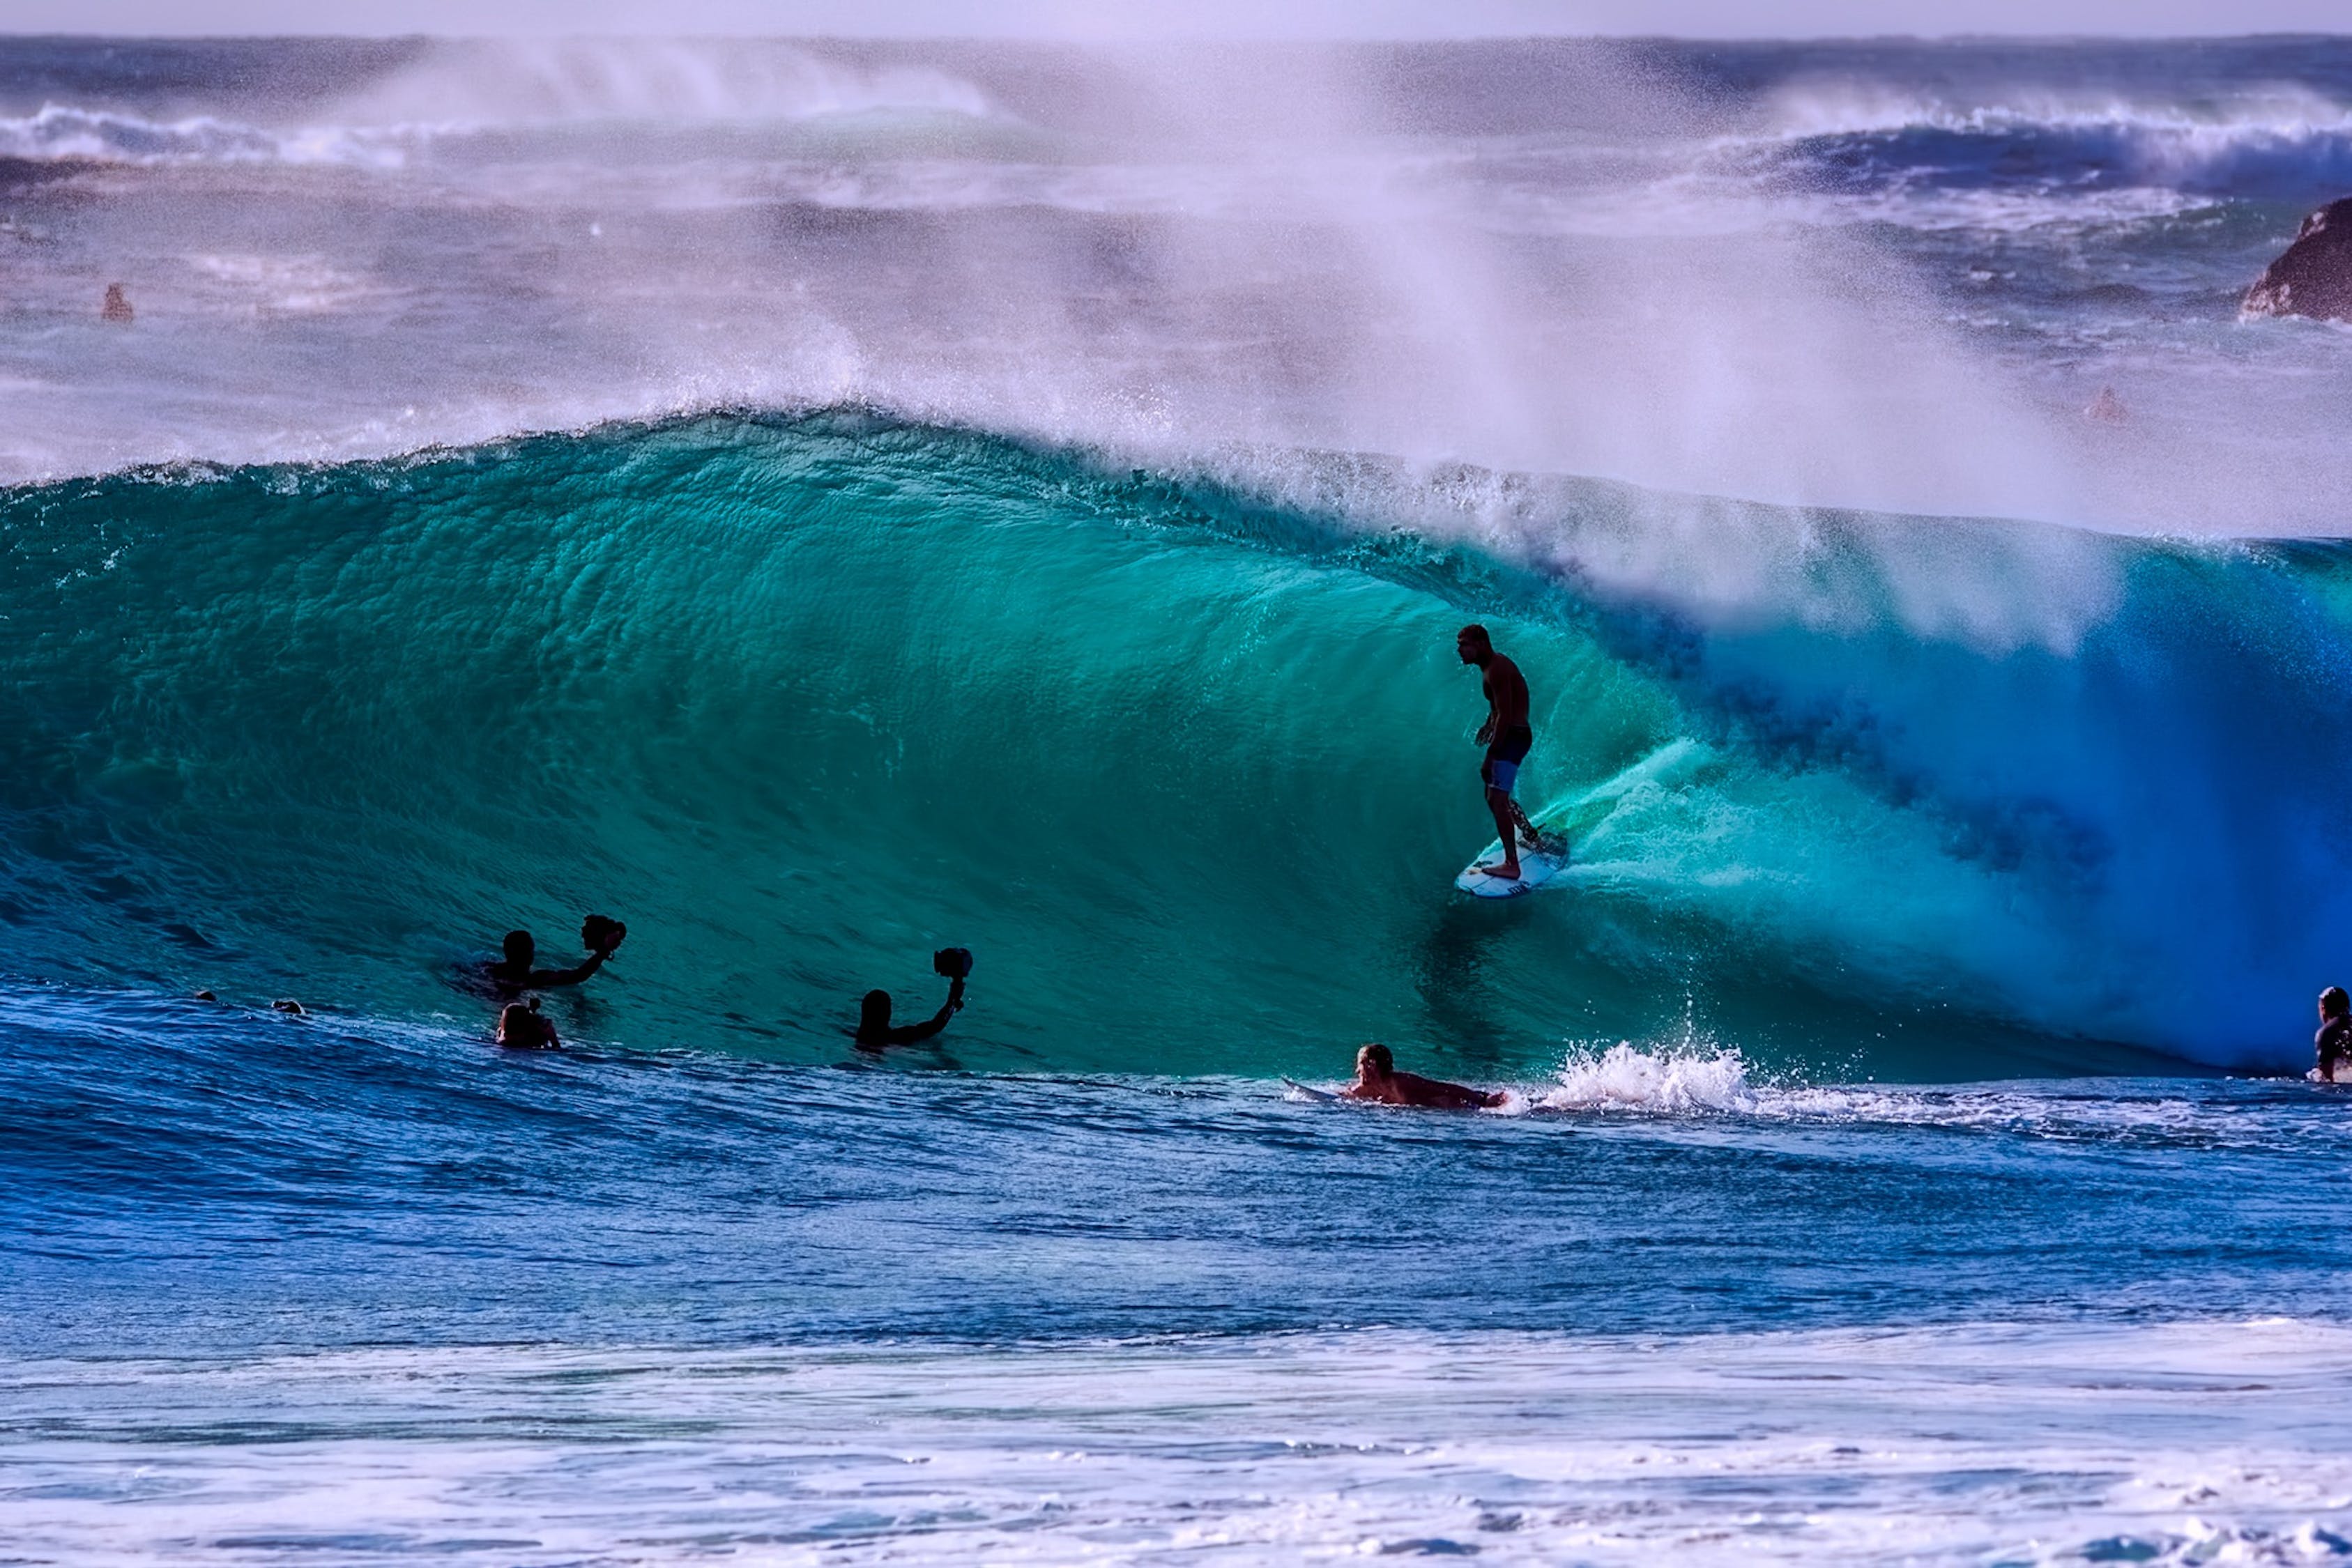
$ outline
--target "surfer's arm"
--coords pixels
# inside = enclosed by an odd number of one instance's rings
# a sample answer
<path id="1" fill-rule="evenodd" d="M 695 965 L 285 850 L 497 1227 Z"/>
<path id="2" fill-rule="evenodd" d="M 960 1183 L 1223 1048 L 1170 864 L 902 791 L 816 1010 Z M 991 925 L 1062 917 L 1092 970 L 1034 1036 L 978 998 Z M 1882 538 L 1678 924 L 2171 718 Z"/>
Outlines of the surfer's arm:
<path id="1" fill-rule="evenodd" d="M 948 998 L 933 1017 L 923 1022 L 892 1030 L 889 1041 L 892 1045 L 913 1044 L 931 1038 L 941 1032 L 954 1013 L 963 1004 L 964 980 L 958 978 L 951 981 Z"/>

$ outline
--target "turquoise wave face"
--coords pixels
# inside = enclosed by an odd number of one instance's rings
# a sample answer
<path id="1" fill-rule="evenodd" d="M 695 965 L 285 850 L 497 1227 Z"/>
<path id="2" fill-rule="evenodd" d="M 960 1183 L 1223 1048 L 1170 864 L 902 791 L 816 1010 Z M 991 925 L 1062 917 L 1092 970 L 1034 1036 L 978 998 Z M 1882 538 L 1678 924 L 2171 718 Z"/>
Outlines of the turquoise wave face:
<path id="1" fill-rule="evenodd" d="M 836 413 L 800 419 L 711 418 L 349 466 L 129 476 L 9 493 L 0 503 L 0 823 L 16 972 L 488 1021 L 451 975 L 518 924 L 562 954 L 588 908 L 627 918 L 633 934 L 609 975 L 552 1006 L 572 1031 L 625 1043 L 833 1061 L 863 989 L 891 988 L 904 1014 L 937 1006 L 932 947 L 970 945 L 980 965 L 950 1056 L 974 1068 L 1338 1073 L 1364 1038 L 1457 1071 L 1525 1071 L 1575 1040 L 1705 1037 L 1769 1063 L 1937 1079 L 2109 1067 L 2147 1048 L 2218 1061 L 2295 1056 L 2346 911 L 2344 558 L 2332 549 L 2208 553 L 1975 525 L 1765 513 L 1565 481 L 1535 496 L 1545 548 L 1492 549 L 976 435 Z M 1477 677 L 1454 658 L 1453 632 L 1476 615 L 1529 672 L 1539 737 L 1524 795 L 1579 825 L 1578 865 L 1552 891 L 1499 906 L 1471 905 L 1450 879 L 1491 836 L 1475 780 Z M 2100 585 L 2063 634 L 2006 635 L 2055 560 Z M 1677 528 L 1702 559 L 1746 561 L 1740 592 L 1680 570 L 1632 570 Z"/>

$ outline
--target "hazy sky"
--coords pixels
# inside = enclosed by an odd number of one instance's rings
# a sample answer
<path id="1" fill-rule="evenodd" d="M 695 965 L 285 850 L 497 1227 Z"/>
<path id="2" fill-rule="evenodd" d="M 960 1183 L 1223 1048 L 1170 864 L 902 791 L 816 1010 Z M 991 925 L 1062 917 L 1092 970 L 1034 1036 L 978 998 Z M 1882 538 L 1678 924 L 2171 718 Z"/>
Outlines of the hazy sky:
<path id="1" fill-rule="evenodd" d="M 0 31 L 147 34 L 667 34 L 927 36 L 1188 36 L 1446 37 L 1571 33 L 1639 33 L 1723 37 L 1981 33 L 2168 35 L 2298 31 L 2337 32 L 2352 28 L 2352 0 L 0 0 Z"/>

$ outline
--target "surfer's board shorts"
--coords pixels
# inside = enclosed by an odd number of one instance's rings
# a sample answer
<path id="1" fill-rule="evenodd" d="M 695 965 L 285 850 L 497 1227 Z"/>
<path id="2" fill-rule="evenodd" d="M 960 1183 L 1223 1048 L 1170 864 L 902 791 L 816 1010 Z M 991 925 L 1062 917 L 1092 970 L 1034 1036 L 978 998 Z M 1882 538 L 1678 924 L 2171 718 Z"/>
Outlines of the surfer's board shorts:
<path id="1" fill-rule="evenodd" d="M 1532 730 L 1525 727 L 1517 727 L 1499 733 L 1488 747 L 1479 774 L 1487 787 L 1508 795 L 1515 788 L 1517 773 L 1532 746 Z"/>

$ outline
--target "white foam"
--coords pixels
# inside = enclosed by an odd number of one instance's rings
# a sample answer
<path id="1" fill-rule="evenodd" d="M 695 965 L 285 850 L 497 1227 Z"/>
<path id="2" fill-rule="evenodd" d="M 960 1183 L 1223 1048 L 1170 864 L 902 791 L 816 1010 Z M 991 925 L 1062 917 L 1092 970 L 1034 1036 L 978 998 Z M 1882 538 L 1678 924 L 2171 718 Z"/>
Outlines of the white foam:
<path id="1" fill-rule="evenodd" d="M 404 162 L 405 152 L 397 140 L 353 128 L 305 128 L 283 132 L 209 116 L 194 116 L 168 121 L 148 120 L 135 115 L 51 103 L 29 116 L 0 118 L 0 156 L 36 161 L 83 161 L 142 165 L 183 163 L 309 163 L 395 169 Z"/>
<path id="2" fill-rule="evenodd" d="M 995 1348 L 897 1344 L 718 1350 L 490 1346 L 335 1352 L 276 1360 L 0 1364 L 11 1420 L 0 1528 L 20 1556 L 120 1564 L 247 1563 L 263 1542 L 340 1561 L 430 1548 L 437 1562 L 517 1564 L 723 1554 L 740 1561 L 1085 1563 L 1181 1556 L 1234 1564 L 1477 1552 L 1497 1563 L 1916 1563 L 2080 1561 L 2087 1551 L 2164 1563 L 2305 1561 L 2338 1554 L 2352 1480 L 2352 1333 L 2328 1323 L 2270 1321 L 2110 1326 L 2000 1325 L 1634 1339 L 1397 1331 Z"/>
<path id="3" fill-rule="evenodd" d="M 1559 1071 L 1559 1085 L 1535 1098 L 1536 1106 L 1550 1110 L 1620 1110 L 1666 1113 L 1752 1111 L 1756 1105 L 1743 1060 L 1736 1051 L 1650 1053 L 1621 1041 L 1599 1052 L 1577 1051 Z"/>

